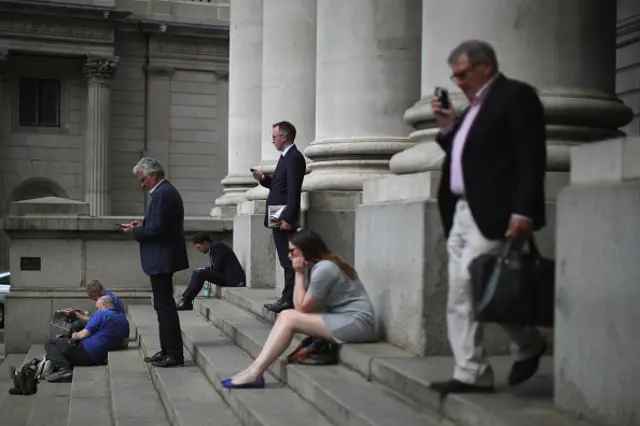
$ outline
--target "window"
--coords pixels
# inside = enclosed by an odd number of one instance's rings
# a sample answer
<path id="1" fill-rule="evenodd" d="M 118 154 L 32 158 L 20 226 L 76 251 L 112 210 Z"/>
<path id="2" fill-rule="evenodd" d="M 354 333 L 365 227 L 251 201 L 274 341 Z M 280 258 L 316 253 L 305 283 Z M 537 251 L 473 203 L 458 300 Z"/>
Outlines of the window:
<path id="1" fill-rule="evenodd" d="M 21 79 L 19 83 L 19 126 L 60 127 L 60 82 L 56 80 L 36 79 Z"/>

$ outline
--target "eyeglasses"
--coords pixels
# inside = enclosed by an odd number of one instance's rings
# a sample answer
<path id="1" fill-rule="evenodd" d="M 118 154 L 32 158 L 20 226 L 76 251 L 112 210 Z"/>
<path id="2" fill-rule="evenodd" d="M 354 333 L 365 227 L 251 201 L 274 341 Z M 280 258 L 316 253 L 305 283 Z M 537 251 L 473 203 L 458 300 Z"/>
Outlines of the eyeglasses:
<path id="1" fill-rule="evenodd" d="M 456 73 L 453 73 L 450 77 L 450 79 L 454 82 L 459 82 L 463 81 L 467 78 L 469 74 L 476 66 L 474 65 L 470 65 L 470 66 L 463 70 Z"/>

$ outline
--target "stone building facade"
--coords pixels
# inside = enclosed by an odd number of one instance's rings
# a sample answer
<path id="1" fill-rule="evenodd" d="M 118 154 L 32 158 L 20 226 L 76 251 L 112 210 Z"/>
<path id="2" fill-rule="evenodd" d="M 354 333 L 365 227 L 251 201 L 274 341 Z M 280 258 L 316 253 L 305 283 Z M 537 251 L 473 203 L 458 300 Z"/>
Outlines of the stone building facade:
<path id="1" fill-rule="evenodd" d="M 449 87 L 455 107 L 462 111 L 466 103 L 449 78 L 446 56 L 463 39 L 481 38 L 494 44 L 504 74 L 531 83 L 538 89 L 548 117 L 547 209 L 550 225 L 537 236 L 543 253 L 557 258 L 559 283 L 554 352 L 557 406 L 606 424 L 628 424 L 629 415 L 640 416 L 635 398 L 635 383 L 640 380 L 634 330 L 627 325 L 640 321 L 632 304 L 640 301 L 634 286 L 639 262 L 605 253 L 597 244 L 575 243 L 601 222 L 629 253 L 636 253 L 639 230 L 630 217 L 640 214 L 638 199 L 640 120 L 640 4 L 635 0 L 506 0 L 231 0 L 227 6 L 213 0 L 67 0 L 47 3 L 26 16 L 25 1 L 1 1 L 0 44 L 3 62 L 0 133 L 1 209 L 16 200 L 51 195 L 87 201 L 90 217 L 78 221 L 95 241 L 91 220 L 115 234 L 109 215 L 133 216 L 142 213 L 146 200 L 131 175 L 131 166 L 144 152 L 161 160 L 184 196 L 188 216 L 214 216 L 198 223 L 187 219 L 189 229 L 216 228 L 222 233 L 233 223 L 233 246 L 247 272 L 249 287 L 277 287 L 282 283 L 270 232 L 263 226 L 266 192 L 251 179 L 250 168 L 273 172 L 278 156 L 271 143 L 270 125 L 285 118 L 298 126 L 297 144 L 309 160 L 302 201 L 305 225 L 320 232 L 332 248 L 354 263 L 374 303 L 383 338 L 415 355 L 448 354 L 445 330 L 446 252 L 435 198 L 443 152 L 432 142 L 437 130 L 429 105 L 434 86 Z M 29 241 L 45 234 L 28 228 L 37 218 L 7 220 L 20 251 L 37 252 Z M 88 271 L 117 275 L 101 263 L 93 247 L 94 261 L 87 262 L 82 248 L 77 248 L 76 282 Z M 137 248 L 132 244 L 117 261 L 130 275 L 114 278 L 124 290 L 131 280 L 144 289 L 128 262 Z M 20 272 L 21 298 L 42 299 L 31 271 Z M 488 351 L 504 354 L 507 341 L 495 330 L 488 330 Z M 35 108 L 21 110 L 21 95 L 39 102 Z M 606 194 L 609 210 L 599 207 L 592 194 Z M 609 309 L 597 322 L 588 316 L 603 305 Z M 69 217 L 63 231 L 71 236 L 77 223 Z M 616 221 L 616 208 L 624 210 L 626 222 Z M 584 342 L 617 355 L 583 348 Z M 615 292 L 605 293 L 603 284 L 618 285 Z M 629 372 L 605 367 L 623 364 Z M 60 99 L 54 108 L 44 101 Z M 625 133 L 635 139 L 604 141 L 624 137 Z M 74 9 L 71 3 L 93 6 Z"/>
<path id="2" fill-rule="evenodd" d="M 164 164 L 173 183 L 182 191 L 187 216 L 207 216 L 222 191 L 219 183 L 227 173 L 228 25 L 229 1 L 84 0 L 60 1 L 0 1 L 0 215 L 6 214 L 12 201 L 49 196 L 89 201 L 91 216 L 141 215 L 147 198 L 130 170 L 142 155 L 153 155 Z M 8 268 L 7 241 L 3 233 L 0 243 L 0 270 Z"/>

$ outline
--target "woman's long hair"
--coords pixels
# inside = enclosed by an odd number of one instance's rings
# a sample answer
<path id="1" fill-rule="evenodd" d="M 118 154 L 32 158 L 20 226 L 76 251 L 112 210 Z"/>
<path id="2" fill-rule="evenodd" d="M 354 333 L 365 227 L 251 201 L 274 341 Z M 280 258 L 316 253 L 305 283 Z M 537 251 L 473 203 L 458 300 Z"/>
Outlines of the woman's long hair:
<path id="1" fill-rule="evenodd" d="M 359 278 L 354 268 L 340 256 L 330 251 L 324 242 L 318 234 L 308 229 L 303 229 L 291 235 L 289 241 L 302 252 L 305 259 L 309 262 L 316 263 L 322 260 L 328 260 L 334 262 L 339 268 L 349 279 L 354 280 Z"/>

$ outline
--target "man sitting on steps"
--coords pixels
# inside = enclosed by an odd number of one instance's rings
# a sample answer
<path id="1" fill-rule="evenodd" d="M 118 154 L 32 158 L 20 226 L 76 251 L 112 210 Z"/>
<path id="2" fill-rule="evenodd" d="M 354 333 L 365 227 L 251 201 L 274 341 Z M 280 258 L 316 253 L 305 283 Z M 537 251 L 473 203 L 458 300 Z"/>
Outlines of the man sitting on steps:
<path id="1" fill-rule="evenodd" d="M 176 305 L 178 310 L 193 310 L 193 301 L 203 287 L 205 281 L 209 281 L 219 286 L 232 287 L 240 287 L 245 285 L 245 273 L 237 257 L 231 248 L 222 242 L 212 240 L 208 234 L 200 232 L 194 235 L 193 240 L 196 247 L 201 253 L 209 255 L 210 263 L 208 267 L 195 269 L 192 275 L 189 285 Z"/>
<path id="2" fill-rule="evenodd" d="M 124 304 L 115 294 L 110 291 L 105 289 L 99 280 L 90 280 L 86 286 L 86 295 L 92 300 L 96 301 L 103 296 L 109 296 L 113 301 L 114 309 L 122 314 L 126 314 Z M 71 324 L 71 327 L 68 338 L 73 333 L 78 332 L 84 329 L 89 320 L 89 316 L 86 316 L 74 309 L 67 309 L 64 311 L 67 316 L 77 319 Z"/>
<path id="3" fill-rule="evenodd" d="M 55 371 L 45 378 L 50 382 L 59 382 L 71 380 L 73 366 L 87 366 L 102 365 L 106 363 L 108 351 L 118 349 L 123 340 L 129 338 L 129 324 L 125 315 L 115 309 L 113 298 L 106 296 L 101 296 L 96 302 L 97 312 L 91 316 L 85 328 L 78 332 L 73 333 L 71 337 L 62 337 L 50 340 L 44 345 L 47 359 L 52 363 Z"/>

